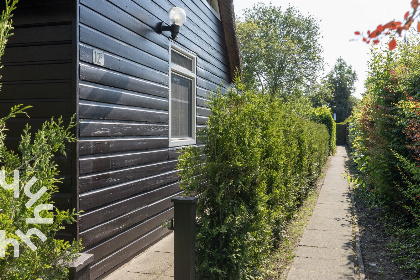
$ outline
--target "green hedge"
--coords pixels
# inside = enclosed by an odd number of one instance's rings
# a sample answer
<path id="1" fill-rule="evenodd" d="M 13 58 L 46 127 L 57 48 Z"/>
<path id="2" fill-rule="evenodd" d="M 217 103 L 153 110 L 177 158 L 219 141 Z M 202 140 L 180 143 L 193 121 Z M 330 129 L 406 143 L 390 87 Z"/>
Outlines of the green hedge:
<path id="1" fill-rule="evenodd" d="M 326 107 L 319 107 L 313 109 L 313 115 L 312 120 L 318 123 L 323 124 L 327 127 L 329 134 L 329 151 L 330 155 L 333 155 L 336 149 L 336 123 L 333 118 L 332 115 L 331 109 Z"/>
<path id="2" fill-rule="evenodd" d="M 258 279 L 264 276 L 264 266 L 272 250 L 280 239 L 287 220 L 291 217 L 311 187 L 311 183 L 318 177 L 329 151 L 329 133 L 324 125 L 300 118 L 286 105 L 265 95 L 245 91 L 240 95 L 233 89 L 224 95 L 217 93 L 211 99 L 209 104 L 212 113 L 209 119 L 207 128 L 200 131 L 199 136 L 204 146 L 185 148 L 179 159 L 179 167 L 182 187 L 188 195 L 200 194 L 197 212 L 197 279 Z"/>

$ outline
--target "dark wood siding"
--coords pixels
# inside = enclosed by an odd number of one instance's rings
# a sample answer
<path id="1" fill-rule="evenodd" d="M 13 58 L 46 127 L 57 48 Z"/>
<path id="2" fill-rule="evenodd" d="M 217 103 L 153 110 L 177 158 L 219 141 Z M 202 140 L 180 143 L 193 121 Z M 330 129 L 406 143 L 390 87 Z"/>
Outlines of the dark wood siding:
<path id="1" fill-rule="evenodd" d="M 63 117 L 66 123 L 75 112 L 76 105 L 73 96 L 75 74 L 73 70 L 74 66 L 74 48 L 72 44 L 74 36 L 75 1 L 53 0 L 42 0 L 38 1 L 20 1 L 14 13 L 13 21 L 14 29 L 7 46 L 2 61 L 4 68 L 0 70 L 3 85 L 0 94 L 0 117 L 5 116 L 10 110 L 11 106 L 18 104 L 30 105 L 33 107 L 27 110 L 30 119 L 21 116 L 7 122 L 9 132 L 6 142 L 9 148 L 16 149 L 18 141 L 26 123 L 30 124 L 34 131 L 41 127 L 42 123 L 52 117 Z M 68 159 L 61 156 L 56 158 L 61 172 L 60 176 L 64 181 L 59 187 L 60 193 L 54 196 L 55 206 L 65 209 L 76 208 L 77 200 L 73 186 L 77 180 L 73 173 L 76 168 L 76 164 L 74 156 L 74 147 L 69 145 L 67 149 Z M 70 231 L 61 236 L 76 237 L 76 227 L 66 229 Z"/>
<path id="2" fill-rule="evenodd" d="M 169 147 L 169 48 L 171 43 L 197 55 L 196 81 L 197 129 L 205 126 L 209 113 L 206 103 L 210 91 L 216 91 L 219 86 L 226 87 L 230 72 L 222 25 L 203 0 L 155 0 L 151 1 L 135 0 L 39 0 L 34 1 L 22 1 L 15 13 L 15 30 L 2 60 L 6 68 L 1 70 L 3 86 L 0 96 L 0 114 L 4 116 L 12 105 L 21 103 L 34 106 L 28 112 L 30 119 L 13 119 L 8 124 L 11 129 L 7 143 L 13 148 L 26 121 L 36 128 L 52 116 L 63 116 L 67 121 L 74 113 L 79 123 L 76 134 L 80 142 L 68 148 L 69 158 L 57 157 L 64 183 L 60 187 L 60 194 L 55 197 L 59 207 L 83 210 L 74 231 L 69 237 L 81 238 L 86 251 L 95 254 L 92 270 L 93 278 L 101 278 L 168 232 L 160 227 L 163 221 L 171 218 L 173 214 L 171 198 L 181 193 L 178 182 L 176 149 Z M 185 8 L 188 18 L 180 33 L 178 40 L 171 42 L 167 34 L 157 34 L 154 29 L 161 20 L 167 23 L 168 11 L 175 6 Z M 104 55 L 104 66 L 93 64 L 93 50 L 101 50 Z"/>
<path id="3" fill-rule="evenodd" d="M 84 211 L 79 220 L 80 237 L 87 251 L 95 255 L 92 271 L 94 278 L 102 277 L 167 232 L 159 227 L 163 221 L 172 217 L 172 205 L 169 198 L 180 194 L 176 168 L 177 158 L 173 148 L 169 148 L 169 50 L 170 40 L 167 35 L 157 34 L 154 29 L 159 22 L 167 20 L 169 10 L 175 6 L 185 8 L 188 17 L 187 22 L 181 29 L 178 41 L 172 43 L 197 54 L 197 125 L 203 127 L 210 113 L 206 104 L 209 91 L 216 91 L 217 87 L 229 80 L 229 67 L 221 22 L 204 2 L 190 0 L 152 1 L 130 0 L 79 0 L 79 41 L 79 80 L 79 116 L 81 120 L 79 134 L 79 173 L 80 209 Z M 93 63 L 93 49 L 104 52 L 104 65 L 100 66 Z"/>

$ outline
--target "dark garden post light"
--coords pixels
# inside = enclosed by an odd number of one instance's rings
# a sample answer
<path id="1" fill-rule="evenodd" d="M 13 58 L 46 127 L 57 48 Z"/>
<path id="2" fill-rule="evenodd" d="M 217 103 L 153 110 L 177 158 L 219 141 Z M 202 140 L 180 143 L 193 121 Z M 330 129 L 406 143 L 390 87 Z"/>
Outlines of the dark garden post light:
<path id="1" fill-rule="evenodd" d="M 196 208 L 198 199 L 195 197 L 178 196 L 171 199 L 174 204 L 174 280 L 195 280 L 195 238 L 196 216 Z"/>

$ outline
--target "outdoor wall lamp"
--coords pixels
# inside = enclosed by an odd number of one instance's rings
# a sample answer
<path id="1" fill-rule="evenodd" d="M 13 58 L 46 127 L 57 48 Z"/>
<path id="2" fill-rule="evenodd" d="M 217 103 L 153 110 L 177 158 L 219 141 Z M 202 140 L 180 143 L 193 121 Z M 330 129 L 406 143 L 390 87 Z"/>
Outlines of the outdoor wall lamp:
<path id="1" fill-rule="evenodd" d="M 170 31 L 171 33 L 171 38 L 175 40 L 177 39 L 179 32 L 181 26 L 185 23 L 186 19 L 186 15 L 185 11 L 181 8 L 177 7 L 173 7 L 169 12 L 169 21 L 171 25 L 165 27 L 163 22 L 160 22 L 158 26 L 157 31 L 160 35 L 164 31 Z"/>

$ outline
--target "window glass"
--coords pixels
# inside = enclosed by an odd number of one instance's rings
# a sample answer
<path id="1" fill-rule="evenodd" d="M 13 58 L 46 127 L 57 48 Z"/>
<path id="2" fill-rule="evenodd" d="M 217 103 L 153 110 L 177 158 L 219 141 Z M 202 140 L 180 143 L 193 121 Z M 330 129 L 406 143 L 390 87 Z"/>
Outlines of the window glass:
<path id="1" fill-rule="evenodd" d="M 183 138 L 192 137 L 192 106 L 193 84 L 192 80 L 176 74 L 172 73 L 171 80 L 171 132 L 172 138 Z"/>
<path id="2" fill-rule="evenodd" d="M 171 52 L 171 59 L 172 63 L 173 63 L 189 70 L 190 71 L 194 70 L 192 69 L 193 65 L 192 60 L 184 56 L 173 50 Z"/>
<path id="3" fill-rule="evenodd" d="M 218 0 L 207 0 L 208 4 L 217 12 L 218 15 L 219 13 L 219 9 Z"/>

